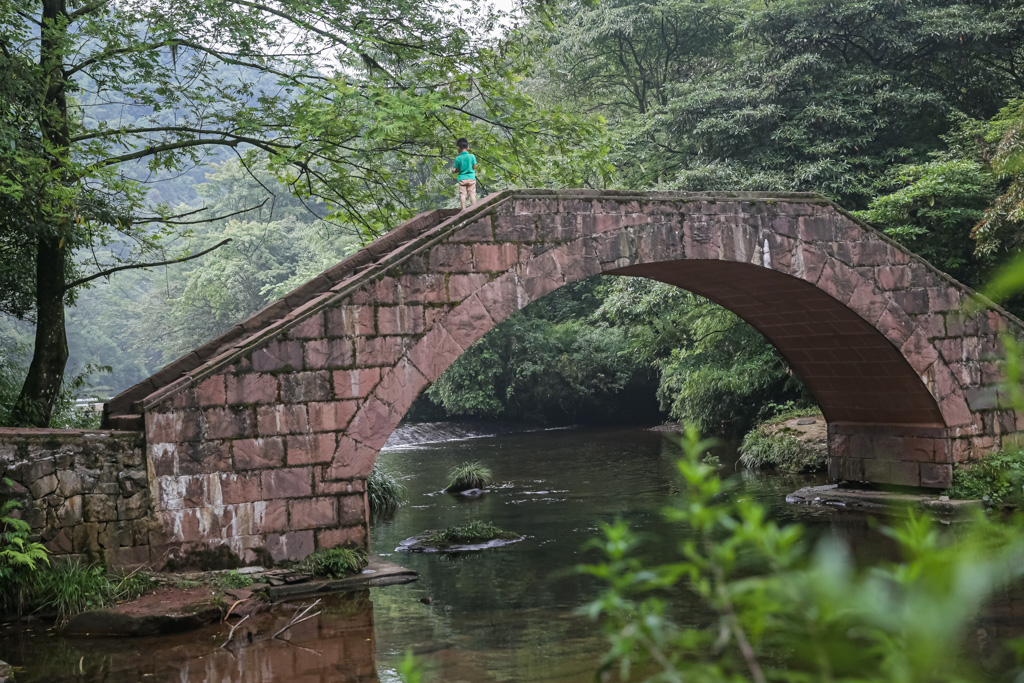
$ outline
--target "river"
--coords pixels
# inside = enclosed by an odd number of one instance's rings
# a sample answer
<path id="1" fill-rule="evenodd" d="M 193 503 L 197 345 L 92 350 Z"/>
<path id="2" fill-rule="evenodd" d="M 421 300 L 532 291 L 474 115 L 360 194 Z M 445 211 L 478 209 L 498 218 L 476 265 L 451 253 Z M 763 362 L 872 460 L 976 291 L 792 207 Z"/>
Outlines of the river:
<path id="1" fill-rule="evenodd" d="M 583 547 L 599 534 L 598 523 L 623 517 L 650 539 L 646 552 L 655 560 L 668 554 L 684 532 L 662 520 L 659 511 L 680 493 L 674 462 L 680 454 L 676 436 L 638 429 L 565 429 L 496 434 L 485 428 L 419 425 L 400 428 L 379 457 L 383 467 L 398 476 L 407 489 L 408 504 L 372 526 L 372 553 L 418 571 L 421 578 L 413 584 L 376 588 L 363 594 L 328 597 L 322 615 L 291 630 L 286 640 L 257 639 L 221 650 L 227 627 L 216 626 L 171 637 L 135 639 L 64 639 L 45 631 L 9 630 L 0 641 L 0 659 L 24 667 L 18 683 L 33 681 L 182 681 L 397 682 L 395 668 L 408 649 L 417 655 L 432 681 L 463 682 L 580 683 L 591 680 L 606 646 L 598 625 L 578 613 L 581 606 L 596 596 L 598 585 L 572 571 L 577 564 L 597 558 Z M 814 535 L 836 534 L 869 555 L 888 552 L 881 536 L 866 523 L 864 515 L 785 504 L 785 494 L 802 486 L 822 481 L 821 477 L 735 472 L 728 449 L 723 449 L 723 470 L 739 480 L 739 495 L 749 495 L 763 503 L 776 520 L 802 522 Z M 473 519 L 485 520 L 527 536 L 525 541 L 502 548 L 458 555 L 396 553 L 399 542 L 426 529 L 444 527 Z M 476 459 L 492 468 L 497 483 L 482 498 L 470 500 L 441 493 L 449 467 Z M 293 610 L 288 605 L 260 618 L 260 633 L 286 622 Z M 680 605 L 681 612 L 696 623 L 703 617 L 696 605 Z"/>

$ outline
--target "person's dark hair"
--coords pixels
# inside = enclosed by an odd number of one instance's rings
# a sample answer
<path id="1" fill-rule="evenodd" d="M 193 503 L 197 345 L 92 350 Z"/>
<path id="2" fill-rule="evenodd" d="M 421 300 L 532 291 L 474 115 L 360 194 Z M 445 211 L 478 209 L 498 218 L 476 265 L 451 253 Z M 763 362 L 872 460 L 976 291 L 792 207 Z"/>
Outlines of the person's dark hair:
<path id="1" fill-rule="evenodd" d="M 461 150 L 468 149 L 469 143 L 466 138 L 459 138 L 457 141 L 457 147 Z"/>

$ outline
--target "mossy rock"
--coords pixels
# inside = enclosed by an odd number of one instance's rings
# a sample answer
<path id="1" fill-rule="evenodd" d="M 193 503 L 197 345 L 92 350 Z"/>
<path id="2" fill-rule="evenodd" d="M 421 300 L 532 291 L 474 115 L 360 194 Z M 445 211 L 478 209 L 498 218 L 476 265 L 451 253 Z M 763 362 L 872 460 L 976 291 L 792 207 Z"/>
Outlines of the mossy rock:
<path id="1" fill-rule="evenodd" d="M 810 413 L 803 415 L 789 415 L 782 419 L 776 419 L 760 424 L 745 436 L 740 446 L 740 463 L 750 469 L 775 468 L 780 470 L 794 472 L 818 472 L 827 470 L 828 445 L 827 440 L 827 424 L 822 416 Z"/>

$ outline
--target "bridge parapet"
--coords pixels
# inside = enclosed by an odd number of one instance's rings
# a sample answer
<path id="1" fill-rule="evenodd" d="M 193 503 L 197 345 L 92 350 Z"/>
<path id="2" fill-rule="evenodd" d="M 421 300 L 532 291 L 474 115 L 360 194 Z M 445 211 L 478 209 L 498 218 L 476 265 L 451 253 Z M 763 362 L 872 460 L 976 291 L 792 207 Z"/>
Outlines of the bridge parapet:
<path id="1" fill-rule="evenodd" d="M 457 217 L 435 214 L 338 267 L 206 347 L 206 352 L 172 366 L 114 401 L 109 420 L 133 414 L 143 416 L 159 537 L 150 544 L 159 557 L 184 556 L 221 544 L 244 562 L 297 560 L 318 547 L 368 543 L 365 481 L 379 450 L 417 396 L 467 348 L 514 311 L 564 285 L 596 274 L 643 276 L 685 287 L 730 309 L 760 330 L 778 349 L 816 397 L 830 425 L 830 474 L 839 479 L 935 487 L 948 486 L 954 463 L 981 457 L 1024 428 L 1024 420 L 1001 403 L 998 334 L 1008 328 L 1019 335 L 1021 322 L 997 309 L 964 316 L 960 309 L 972 292 L 824 199 L 801 193 L 653 193 L 524 190 L 500 193 Z"/>

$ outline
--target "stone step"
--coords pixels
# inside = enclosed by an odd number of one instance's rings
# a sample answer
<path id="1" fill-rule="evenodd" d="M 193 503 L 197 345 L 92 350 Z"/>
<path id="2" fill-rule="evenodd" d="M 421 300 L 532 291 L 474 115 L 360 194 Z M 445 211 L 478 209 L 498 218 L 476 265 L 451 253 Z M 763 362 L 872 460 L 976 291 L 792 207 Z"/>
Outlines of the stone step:
<path id="1" fill-rule="evenodd" d="M 127 415 L 113 415 L 107 417 L 106 421 L 108 429 L 123 431 L 141 431 L 145 429 L 144 418 L 141 414 L 131 414 Z"/>

